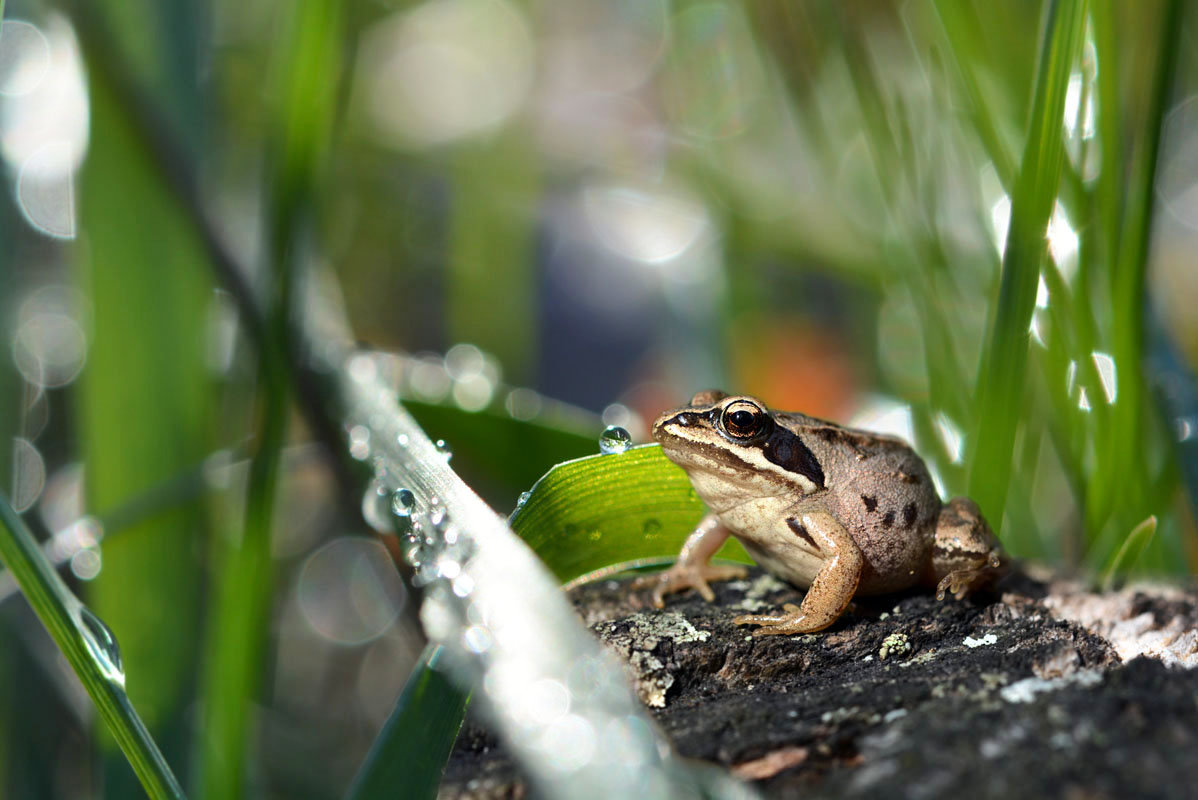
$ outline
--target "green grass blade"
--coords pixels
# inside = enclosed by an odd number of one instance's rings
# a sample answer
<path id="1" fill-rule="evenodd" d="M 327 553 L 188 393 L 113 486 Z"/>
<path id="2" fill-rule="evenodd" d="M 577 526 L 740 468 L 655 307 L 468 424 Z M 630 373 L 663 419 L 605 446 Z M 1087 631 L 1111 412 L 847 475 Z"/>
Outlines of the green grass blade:
<path id="1" fill-rule="evenodd" d="M 372 747 L 346 796 L 347 800 L 391 800 L 397 796 L 418 800 L 435 798 L 442 773 L 463 720 L 468 698 L 455 687 L 437 666 L 441 651 L 440 647 L 428 646 L 409 678 L 395 708 Z"/>
<path id="2" fill-rule="evenodd" d="M 1124 540 L 1121 546 L 1111 557 L 1104 568 L 1101 582 L 1102 590 L 1106 592 L 1112 589 L 1118 576 L 1125 572 L 1135 564 L 1153 538 L 1158 526 L 1157 516 L 1150 516 L 1132 530 Z"/>
<path id="3" fill-rule="evenodd" d="M 512 518 L 512 527 L 564 583 L 615 564 L 638 560 L 662 560 L 676 556 L 683 540 L 705 512 L 684 472 L 668 461 L 656 444 L 632 449 L 622 454 L 586 457 L 556 465 L 538 482 Z M 428 650 L 409 680 L 395 711 L 376 740 L 347 797 L 351 800 L 391 797 L 399 785 L 413 798 L 432 797 L 460 726 L 466 700 L 435 668 L 435 655 Z M 749 562 L 749 558 L 734 540 L 718 556 Z"/>
<path id="4" fill-rule="evenodd" d="M 106 69 L 89 67 L 89 152 L 80 177 L 79 218 L 83 246 L 70 249 L 93 313 L 87 368 L 73 397 L 80 451 L 87 468 L 87 509 L 100 517 L 157 485 L 163 477 L 189 470 L 205 456 L 210 394 L 206 352 L 211 282 L 190 223 L 173 204 L 119 106 Z M 122 639 L 126 666 L 138 677 L 128 690 L 147 724 L 183 772 L 182 719 L 194 677 L 202 577 L 195 544 L 207 528 L 201 499 L 143 520 L 104 546 L 102 572 L 87 588 L 88 602 Z M 100 728 L 99 738 L 106 757 L 103 779 L 107 792 L 120 797 L 138 790 L 111 741 Z M 89 65 L 100 62 L 85 44 Z"/>
<path id="5" fill-rule="evenodd" d="M 290 330 L 294 276 L 303 258 L 317 167 L 326 147 L 340 72 L 340 11 L 334 0 L 305 0 L 292 9 L 274 74 L 272 124 L 269 152 L 268 256 L 271 261 L 271 299 L 259 355 L 260 388 L 262 392 L 257 450 L 252 455 L 247 493 L 244 534 L 223 553 L 219 587 L 208 628 L 208 662 L 205 666 L 203 739 L 197 781 L 205 796 L 228 798 L 243 797 L 253 723 L 252 706 L 266 673 L 265 657 L 274 584 L 271 538 L 282 448 L 285 442 L 290 406 Z"/>
<path id="6" fill-rule="evenodd" d="M 107 627 L 72 594 L 48 562 L 21 519 L 5 498 L 0 497 L 0 556 L 16 579 L 24 594 L 91 697 L 102 719 L 124 753 L 150 798 L 184 798 L 183 791 L 125 693 L 125 681 L 115 640 Z"/>
<path id="7" fill-rule="evenodd" d="M 1041 266 L 1046 255 L 1046 229 L 1055 204 L 1063 161 L 1063 116 L 1068 79 L 1081 42 L 1085 3 L 1078 0 L 1059 0 L 1049 4 L 1029 128 L 1011 202 L 1011 221 L 1004 255 L 998 302 L 989 322 L 978 381 L 978 414 L 970 457 L 969 491 L 995 526 L 1000 527 L 1010 478 L 1017 420 L 1023 404 L 1029 329 Z"/>
<path id="8" fill-rule="evenodd" d="M 944 30 L 948 51 L 960 77 L 975 129 L 995 167 L 995 171 L 1003 185 L 1009 185 L 1015 170 L 1014 160 L 1002 139 L 994 111 L 986 101 L 986 94 L 981 84 L 976 54 L 985 50 L 983 43 L 983 26 L 973 5 L 955 0 L 936 0 L 935 5 L 936 13 Z"/>
<path id="9" fill-rule="evenodd" d="M 1116 269 L 1112 283 L 1113 325 L 1113 355 L 1116 365 L 1116 401 L 1113 409 L 1111 466 L 1105 473 L 1109 483 L 1098 490 L 1109 489 L 1111 497 L 1126 497 L 1122 519 L 1127 524 L 1144 513 L 1152 477 L 1140 456 L 1149 428 L 1144 417 L 1144 378 L 1145 332 L 1144 319 L 1146 271 L 1155 194 L 1154 185 L 1164 117 L 1170 95 L 1180 47 L 1181 25 L 1181 2 L 1169 0 L 1162 11 L 1158 39 L 1159 47 L 1149 102 L 1140 139 L 1136 144 Z M 1126 465 L 1140 465 L 1127 482 Z"/>
<path id="10" fill-rule="evenodd" d="M 512 516 L 511 525 L 563 583 L 622 562 L 675 558 L 683 541 L 706 512 L 684 472 L 667 460 L 658 445 L 646 445 L 618 454 L 587 457 L 555 466 L 532 489 L 528 498 Z M 718 552 L 719 557 L 753 563 L 733 538 Z"/>

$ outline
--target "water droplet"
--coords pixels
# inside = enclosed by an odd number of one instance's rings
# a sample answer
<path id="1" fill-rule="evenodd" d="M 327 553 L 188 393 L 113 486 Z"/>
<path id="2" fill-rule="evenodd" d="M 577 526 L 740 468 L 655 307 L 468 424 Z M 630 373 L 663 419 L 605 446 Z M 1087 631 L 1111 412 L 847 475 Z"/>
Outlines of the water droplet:
<path id="1" fill-rule="evenodd" d="M 397 442 L 400 447 L 405 448 L 409 445 L 409 435 L 401 433 L 397 437 Z"/>
<path id="2" fill-rule="evenodd" d="M 427 586 L 437 579 L 440 575 L 438 563 L 432 560 L 424 560 L 417 564 L 413 564 L 415 571 L 413 578 L 413 584 L 418 587 L 423 586 Z"/>
<path id="3" fill-rule="evenodd" d="M 474 580 L 469 573 L 463 572 L 456 577 L 452 582 L 452 590 L 455 595 L 461 598 L 467 598 L 473 590 L 474 586 Z"/>
<path id="4" fill-rule="evenodd" d="M 357 460 L 365 460 L 369 457 L 371 450 L 369 442 L 370 432 L 366 426 L 360 425 L 353 425 L 348 432 L 349 442 L 349 450 L 352 457 Z"/>
<path id="5" fill-rule="evenodd" d="M 439 533 L 444 533 L 448 523 L 448 518 L 444 507 L 433 507 L 429 513 L 429 520 L 434 529 Z"/>
<path id="6" fill-rule="evenodd" d="M 643 524 L 643 535 L 647 538 L 652 538 L 657 536 L 660 532 L 662 528 L 661 522 L 656 518 L 649 518 Z"/>
<path id="7" fill-rule="evenodd" d="M 493 637 L 490 631 L 487 627 L 479 625 L 471 625 L 463 634 L 463 641 L 467 649 L 475 653 L 483 653 L 490 649 L 493 644 Z"/>
<path id="8" fill-rule="evenodd" d="M 376 482 L 367 487 L 363 495 L 361 509 L 362 515 L 367 524 L 378 533 L 387 534 L 395 533 L 391 518 L 387 511 L 389 503 L 387 489 L 383 484 Z"/>
<path id="9" fill-rule="evenodd" d="M 452 457 L 452 450 L 443 439 L 438 439 L 435 443 L 436 450 L 445 457 L 446 461 L 450 460 Z"/>
<path id="10" fill-rule="evenodd" d="M 102 673 L 107 679 L 124 687 L 125 679 L 119 645 L 115 636 L 109 627 L 87 607 L 81 606 L 78 612 L 85 644 Z"/>
<path id="11" fill-rule="evenodd" d="M 516 505 L 516 510 L 520 510 L 527 502 L 531 495 L 531 492 L 525 491 L 520 494 L 517 500 Z"/>
<path id="12" fill-rule="evenodd" d="M 405 488 L 400 488 L 391 494 L 391 510 L 394 518 L 393 522 L 395 530 L 398 534 L 406 536 L 412 532 L 413 525 L 412 512 L 415 505 L 415 496 L 411 491 Z"/>
<path id="13" fill-rule="evenodd" d="M 401 488 L 392 493 L 391 503 L 392 513 L 398 516 L 410 517 L 412 511 L 415 505 L 415 496 L 411 491 L 405 488 Z"/>
<path id="14" fill-rule="evenodd" d="M 631 437 L 627 430 L 622 427 L 613 425 L 606 428 L 598 439 L 601 453 L 607 455 L 624 453 L 631 444 Z"/>

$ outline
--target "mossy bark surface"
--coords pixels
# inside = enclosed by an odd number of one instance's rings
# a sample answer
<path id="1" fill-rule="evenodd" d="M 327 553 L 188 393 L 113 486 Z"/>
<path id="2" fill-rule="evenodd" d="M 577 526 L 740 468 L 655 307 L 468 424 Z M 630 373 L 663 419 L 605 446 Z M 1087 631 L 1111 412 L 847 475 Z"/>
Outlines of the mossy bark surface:
<path id="1" fill-rule="evenodd" d="M 607 580 L 571 592 L 580 615 L 628 664 L 641 696 L 682 755 L 724 766 L 756 786 L 767 797 L 1029 798 L 1034 797 L 1190 797 L 1198 774 L 1198 631 L 1198 589 L 1138 588 L 1100 596 L 1070 582 L 1011 575 L 991 593 L 940 602 L 927 593 L 913 593 L 861 600 L 827 631 L 815 635 L 756 637 L 730 621 L 740 614 L 797 602 L 801 593 L 756 570 L 745 580 L 716 585 L 717 603 L 709 604 L 690 594 L 672 597 L 664 610 L 653 609 L 623 581 Z M 528 793 L 517 770 L 482 724 L 470 720 L 464 729 L 442 784 L 442 798 L 523 797 Z"/>

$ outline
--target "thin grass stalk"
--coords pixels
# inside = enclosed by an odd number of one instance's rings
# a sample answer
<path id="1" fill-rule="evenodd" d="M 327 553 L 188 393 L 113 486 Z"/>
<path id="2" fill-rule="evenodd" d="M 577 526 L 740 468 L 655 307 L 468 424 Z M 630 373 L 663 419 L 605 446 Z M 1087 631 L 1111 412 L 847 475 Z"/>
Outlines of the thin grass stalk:
<path id="1" fill-rule="evenodd" d="M 1116 271 L 1112 283 L 1112 305 L 1114 309 L 1113 355 L 1116 366 L 1116 401 L 1113 411 L 1113 440 L 1112 465 L 1141 465 L 1137 470 L 1109 469 L 1107 474 L 1120 481 L 1120 490 L 1111 494 L 1124 499 L 1118 519 L 1120 524 L 1129 526 L 1145 515 L 1149 481 L 1153 479 L 1143 465 L 1143 441 L 1149 429 L 1144 418 L 1144 328 L 1145 282 L 1155 195 L 1154 186 L 1164 118 L 1173 83 L 1179 51 L 1182 6 L 1179 0 L 1166 0 L 1161 15 L 1158 56 L 1148 108 L 1142 128 L 1146 135 L 1139 142 L 1130 177 L 1128 197 Z"/>
<path id="2" fill-rule="evenodd" d="M 108 643 L 101 642 L 99 634 L 112 635 L 104 628 L 96 631 L 98 619 L 73 595 L 45 557 L 21 518 L 4 497 L 0 495 L 0 556 L 16 580 L 23 593 L 94 702 L 101 718 L 125 755 L 146 792 L 154 800 L 185 797 L 182 789 L 126 694 L 115 639 Z M 104 650 L 116 651 L 102 663 Z"/>
<path id="3" fill-rule="evenodd" d="M 275 76 L 275 97 L 279 98 L 270 144 L 268 251 L 272 260 L 272 287 L 259 363 L 259 386 L 263 396 L 259 419 L 260 439 L 252 458 L 247 494 L 244 534 L 239 544 L 230 548 L 221 571 L 222 582 L 209 630 L 212 655 L 205 688 L 205 734 L 199 779 L 207 796 L 233 798 L 244 796 L 253 722 L 251 707 L 265 677 L 265 655 L 274 582 L 271 536 L 291 399 L 292 348 L 290 336 L 295 277 L 303 258 L 316 161 L 323 153 L 335 101 L 336 77 L 339 72 L 339 11 L 331 0 L 308 0 L 296 6 Z"/>
<path id="4" fill-rule="evenodd" d="M 1002 141 L 994 115 L 988 103 L 973 65 L 975 60 L 973 54 L 982 51 L 982 28 L 973 5 L 955 0 L 936 0 L 935 9 L 949 47 L 949 54 L 959 74 L 976 131 L 1002 185 L 1008 188 L 1014 179 L 1015 171 L 1014 159 Z"/>
<path id="5" fill-rule="evenodd" d="M 1023 406 L 1029 329 L 1041 266 L 1047 253 L 1045 233 L 1056 199 L 1064 155 L 1062 122 L 1068 78 L 1082 38 L 1085 3 L 1078 0 L 1059 0 L 1048 5 L 1041 57 L 1037 71 L 1031 121 L 1012 197 L 1011 221 L 1004 255 L 998 302 L 991 312 L 977 387 L 978 414 L 975 425 L 970 463 L 969 491 L 995 526 L 1000 528 L 1011 475 L 1013 445 L 1019 413 Z"/>

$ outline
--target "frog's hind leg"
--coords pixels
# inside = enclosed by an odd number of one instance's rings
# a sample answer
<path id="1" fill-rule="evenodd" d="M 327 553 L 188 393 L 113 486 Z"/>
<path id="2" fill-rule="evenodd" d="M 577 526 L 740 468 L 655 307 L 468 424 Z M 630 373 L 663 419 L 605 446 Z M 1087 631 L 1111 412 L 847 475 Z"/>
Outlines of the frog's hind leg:
<path id="1" fill-rule="evenodd" d="M 860 549 L 840 522 L 825 511 L 801 514 L 800 521 L 827 557 L 800 605 L 786 604 L 781 615 L 745 615 L 735 618 L 734 623 L 739 625 L 754 624 L 764 626 L 754 632 L 753 636 L 799 634 L 820 631 L 832 624 L 843 612 L 850 602 L 857 588 L 864 565 L 864 558 Z"/>
<path id="2" fill-rule="evenodd" d="M 976 503 L 968 498 L 956 497 L 943 506 L 938 517 L 930 569 L 925 582 L 937 586 L 937 599 L 942 601 L 949 592 L 958 600 L 971 591 L 991 582 L 1005 572 L 1007 565 L 1004 560 L 1001 546 L 982 515 Z"/>

